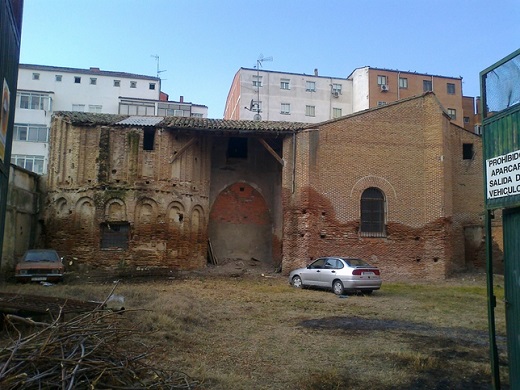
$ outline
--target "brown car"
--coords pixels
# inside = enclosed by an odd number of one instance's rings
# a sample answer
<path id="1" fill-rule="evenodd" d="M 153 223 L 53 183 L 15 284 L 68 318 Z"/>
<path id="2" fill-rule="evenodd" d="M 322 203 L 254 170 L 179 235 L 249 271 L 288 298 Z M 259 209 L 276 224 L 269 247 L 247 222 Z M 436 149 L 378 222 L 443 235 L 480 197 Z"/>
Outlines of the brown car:
<path id="1" fill-rule="evenodd" d="M 15 276 L 17 282 L 59 282 L 63 280 L 64 266 L 61 258 L 55 250 L 47 249 L 34 249 L 26 251 L 20 262 L 16 265 Z"/>

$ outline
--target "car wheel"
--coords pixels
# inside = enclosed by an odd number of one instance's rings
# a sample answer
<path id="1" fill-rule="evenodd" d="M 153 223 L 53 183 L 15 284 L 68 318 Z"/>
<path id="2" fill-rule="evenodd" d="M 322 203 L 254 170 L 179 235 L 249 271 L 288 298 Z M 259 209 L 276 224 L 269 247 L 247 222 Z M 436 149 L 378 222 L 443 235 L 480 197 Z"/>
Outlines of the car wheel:
<path id="1" fill-rule="evenodd" d="M 303 286 L 301 278 L 299 275 L 295 275 L 292 279 L 292 283 L 293 287 L 298 288 L 302 288 Z"/>
<path id="2" fill-rule="evenodd" d="M 342 282 L 339 280 L 335 280 L 332 285 L 332 289 L 335 294 L 338 295 L 343 295 L 344 291 L 344 287 Z"/>

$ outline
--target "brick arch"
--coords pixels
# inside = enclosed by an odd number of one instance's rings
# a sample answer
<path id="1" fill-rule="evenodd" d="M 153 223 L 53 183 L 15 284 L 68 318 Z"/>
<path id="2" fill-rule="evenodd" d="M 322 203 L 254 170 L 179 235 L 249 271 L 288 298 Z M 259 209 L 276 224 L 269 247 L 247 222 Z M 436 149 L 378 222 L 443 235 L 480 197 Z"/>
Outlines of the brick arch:
<path id="1" fill-rule="evenodd" d="M 384 192 L 387 202 L 390 198 L 397 199 L 397 194 L 392 184 L 388 180 L 384 179 L 386 178 L 370 175 L 360 178 L 352 187 L 350 193 L 350 197 L 353 198 L 360 199 L 363 191 L 370 187 L 374 187 L 378 188 Z"/>
<path id="2" fill-rule="evenodd" d="M 272 220 L 270 211 L 264 198 L 258 191 L 249 184 L 242 182 L 237 182 L 224 189 L 215 199 L 209 215 L 208 233 L 213 249 L 219 260 L 232 259 L 250 260 L 254 258 L 268 263 L 272 263 Z"/>

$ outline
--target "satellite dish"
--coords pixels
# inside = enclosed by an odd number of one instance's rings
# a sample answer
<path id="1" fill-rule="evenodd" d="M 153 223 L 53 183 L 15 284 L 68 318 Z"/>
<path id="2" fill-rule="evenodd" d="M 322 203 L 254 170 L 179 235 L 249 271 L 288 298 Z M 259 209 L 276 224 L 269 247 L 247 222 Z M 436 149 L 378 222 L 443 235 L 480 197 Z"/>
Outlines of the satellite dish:
<path id="1" fill-rule="evenodd" d="M 260 114 L 255 114 L 254 116 L 254 120 L 256 121 L 260 121 L 262 119 Z"/>

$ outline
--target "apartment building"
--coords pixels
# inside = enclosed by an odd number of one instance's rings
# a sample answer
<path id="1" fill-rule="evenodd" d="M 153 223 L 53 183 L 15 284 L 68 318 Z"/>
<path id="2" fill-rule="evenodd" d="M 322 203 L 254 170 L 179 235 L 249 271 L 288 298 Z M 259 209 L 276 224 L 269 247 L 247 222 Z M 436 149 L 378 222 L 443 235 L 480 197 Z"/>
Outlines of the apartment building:
<path id="1" fill-rule="evenodd" d="M 351 82 L 344 78 L 319 76 L 317 68 L 313 74 L 303 74 L 279 72 L 256 69 L 240 68 L 234 78 L 227 98 L 224 115 L 224 119 L 243 120 L 260 120 L 317 123 L 330 119 L 340 117 L 352 113 L 352 97 Z"/>
<path id="2" fill-rule="evenodd" d="M 478 120 L 475 111 L 475 98 L 462 95 L 462 77 L 450 77 L 368 67 L 356 68 L 347 78 L 325 77 L 318 75 L 318 69 L 311 75 L 242 68 L 236 73 L 228 94 L 224 115 L 224 119 L 248 119 L 316 123 L 387 104 L 399 100 L 433 91 L 454 123 L 474 133 Z"/>
<path id="3" fill-rule="evenodd" d="M 48 149 L 49 134 L 52 114 L 57 111 L 71 111 L 110 114 L 135 115 L 145 116 L 149 115 L 168 116 L 207 117 L 207 107 L 186 102 L 181 95 L 179 101 L 168 101 L 168 95 L 161 91 L 161 81 L 158 77 L 111 71 L 105 71 L 98 68 L 83 69 L 38 65 L 20 64 L 19 68 L 11 162 L 33 172 L 43 174 L 47 172 Z"/>

